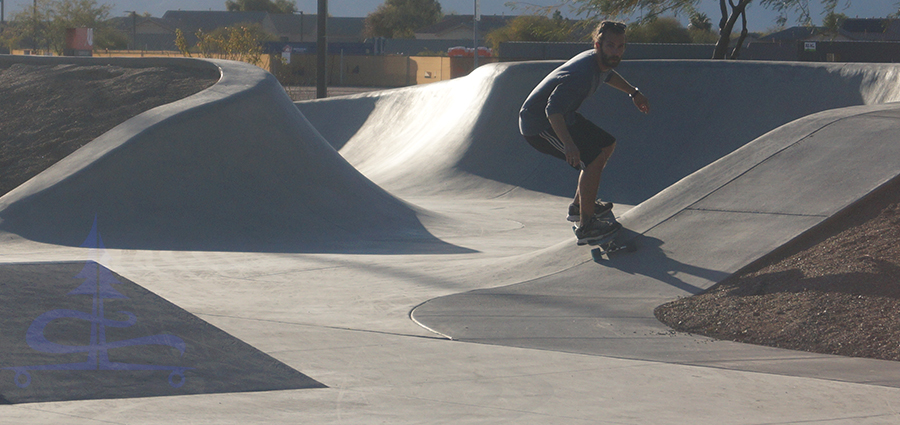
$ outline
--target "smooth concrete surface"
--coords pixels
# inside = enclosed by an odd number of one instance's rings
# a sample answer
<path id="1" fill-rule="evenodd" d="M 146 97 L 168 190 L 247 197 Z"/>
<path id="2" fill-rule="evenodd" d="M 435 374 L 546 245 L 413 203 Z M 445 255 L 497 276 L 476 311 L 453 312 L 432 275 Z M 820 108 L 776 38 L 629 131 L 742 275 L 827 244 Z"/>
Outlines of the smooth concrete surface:
<path id="1" fill-rule="evenodd" d="M 133 118 L 0 199 L 0 261 L 4 264 L 97 262 L 116 275 L 325 387 L 274 391 L 238 390 L 229 393 L 159 394 L 160 388 L 124 398 L 16 403 L 16 387 L 0 386 L 0 423 L 286 423 L 578 423 L 643 424 L 898 423 L 900 368 L 895 362 L 854 359 L 751 346 L 671 332 L 652 317 L 652 308 L 666 301 L 699 292 L 841 212 L 856 201 L 894 181 L 898 173 L 898 67 L 892 65 L 800 64 L 693 61 L 638 61 L 622 64 L 621 73 L 650 96 L 653 111 L 644 117 L 619 93 L 604 88 L 581 108 L 620 139 L 601 189 L 639 248 L 596 264 L 585 247 L 577 247 L 564 215 L 576 178 L 561 162 L 533 152 L 516 134 L 515 113 L 529 90 L 559 62 L 489 65 L 462 80 L 292 105 L 264 71 L 227 61 L 187 62 L 194 66 L 217 66 L 222 82 L 199 94 Z M 57 308 L 49 294 L 39 307 L 7 305 L 8 315 L 33 315 Z M 96 218 L 105 249 L 79 247 Z M 84 384 L 114 391 L 118 381 L 97 379 L 97 371 L 84 371 Z M 20 359 L 0 350 L 0 367 L 21 367 Z M 86 325 L 60 321 L 48 338 Z M 51 379 L 53 371 L 33 371 L 32 380 Z M 7 290 L 13 280 L 0 269 L 0 286 Z M 0 381 L 13 382 L 14 372 L 0 368 Z"/>

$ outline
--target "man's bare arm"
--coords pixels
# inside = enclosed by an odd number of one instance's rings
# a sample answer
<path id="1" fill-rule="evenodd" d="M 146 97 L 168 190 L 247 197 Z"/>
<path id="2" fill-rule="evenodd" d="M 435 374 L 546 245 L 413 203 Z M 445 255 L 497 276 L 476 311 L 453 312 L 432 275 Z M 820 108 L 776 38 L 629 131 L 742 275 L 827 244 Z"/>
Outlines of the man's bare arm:
<path id="1" fill-rule="evenodd" d="M 609 80 L 607 84 L 628 94 L 631 96 L 636 107 L 642 112 L 646 114 L 649 113 L 649 100 L 644 94 L 640 92 L 638 88 L 630 84 L 622 77 L 618 73 L 612 72 Z"/>

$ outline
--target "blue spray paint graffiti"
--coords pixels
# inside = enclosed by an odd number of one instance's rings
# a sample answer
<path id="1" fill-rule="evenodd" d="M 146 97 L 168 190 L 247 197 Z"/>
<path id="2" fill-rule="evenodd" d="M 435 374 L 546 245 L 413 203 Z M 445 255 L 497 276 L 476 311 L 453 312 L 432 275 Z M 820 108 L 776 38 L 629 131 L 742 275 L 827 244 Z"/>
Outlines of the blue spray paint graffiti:
<path id="1" fill-rule="evenodd" d="M 52 310 L 41 315 L 32 322 L 26 333 L 26 342 L 30 348 L 43 353 L 58 354 L 87 353 L 86 362 L 59 364 L 10 367 L 1 368 L 15 372 L 14 383 L 21 388 L 26 388 L 32 383 L 31 371 L 94 371 L 98 370 L 117 371 L 170 371 L 168 379 L 169 385 L 174 388 L 178 388 L 185 384 L 185 371 L 193 369 L 188 367 L 149 365 L 113 362 L 109 358 L 109 350 L 126 347 L 149 345 L 160 345 L 176 348 L 182 357 L 188 347 L 182 339 L 172 335 L 163 334 L 112 342 L 107 341 L 106 334 L 107 328 L 126 328 L 135 325 L 138 319 L 132 312 L 120 311 L 116 313 L 126 316 L 128 320 L 118 321 L 105 318 L 104 300 L 117 299 L 129 299 L 112 286 L 120 284 L 109 270 L 94 261 L 89 261 L 76 277 L 85 281 L 80 286 L 67 294 L 67 296 L 87 295 L 93 297 L 92 309 L 91 313 L 65 309 Z M 91 327 L 90 344 L 85 346 L 74 346 L 58 344 L 50 341 L 44 335 L 45 328 L 52 322 L 59 319 L 74 319 L 90 322 Z M 96 217 L 91 232 L 83 247 L 103 250 L 103 245 L 97 227 Z"/>

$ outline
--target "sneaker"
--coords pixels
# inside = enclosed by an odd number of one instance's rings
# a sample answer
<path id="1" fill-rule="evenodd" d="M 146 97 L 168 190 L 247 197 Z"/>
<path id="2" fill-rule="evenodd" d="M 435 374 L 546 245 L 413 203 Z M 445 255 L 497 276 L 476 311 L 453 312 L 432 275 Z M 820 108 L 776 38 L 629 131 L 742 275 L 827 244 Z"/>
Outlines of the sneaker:
<path id="1" fill-rule="evenodd" d="M 598 199 L 595 203 L 595 208 L 594 217 L 601 217 L 606 214 L 610 212 L 613 207 L 613 204 L 609 202 L 603 202 Z M 567 221 L 574 222 L 580 222 L 580 206 L 574 203 L 569 205 L 568 212 Z"/>
<path id="2" fill-rule="evenodd" d="M 585 245 L 592 241 L 605 238 L 615 233 L 622 227 L 620 223 L 610 220 L 601 220 L 595 217 L 575 230 L 578 245 Z"/>

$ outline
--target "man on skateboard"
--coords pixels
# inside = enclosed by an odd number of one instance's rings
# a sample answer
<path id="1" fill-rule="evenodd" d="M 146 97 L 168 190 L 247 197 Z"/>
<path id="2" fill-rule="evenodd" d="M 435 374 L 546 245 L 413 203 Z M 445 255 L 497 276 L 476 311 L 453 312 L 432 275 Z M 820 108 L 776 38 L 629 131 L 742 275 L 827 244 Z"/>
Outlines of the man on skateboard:
<path id="1" fill-rule="evenodd" d="M 565 160 L 569 165 L 580 171 L 578 183 L 573 203 L 569 207 L 568 221 L 578 222 L 575 232 L 579 245 L 608 236 L 621 227 L 613 220 L 600 220 L 602 216 L 610 212 L 613 204 L 597 201 L 597 196 L 601 174 L 615 147 L 616 139 L 577 112 L 582 102 L 596 91 L 601 82 L 627 93 L 641 112 L 649 114 L 649 101 L 636 87 L 632 86 L 614 70 L 620 62 L 625 49 L 625 23 L 604 21 L 593 32 L 593 49 L 577 55 L 545 77 L 528 96 L 519 113 L 520 132 L 531 145 L 540 152 Z"/>

